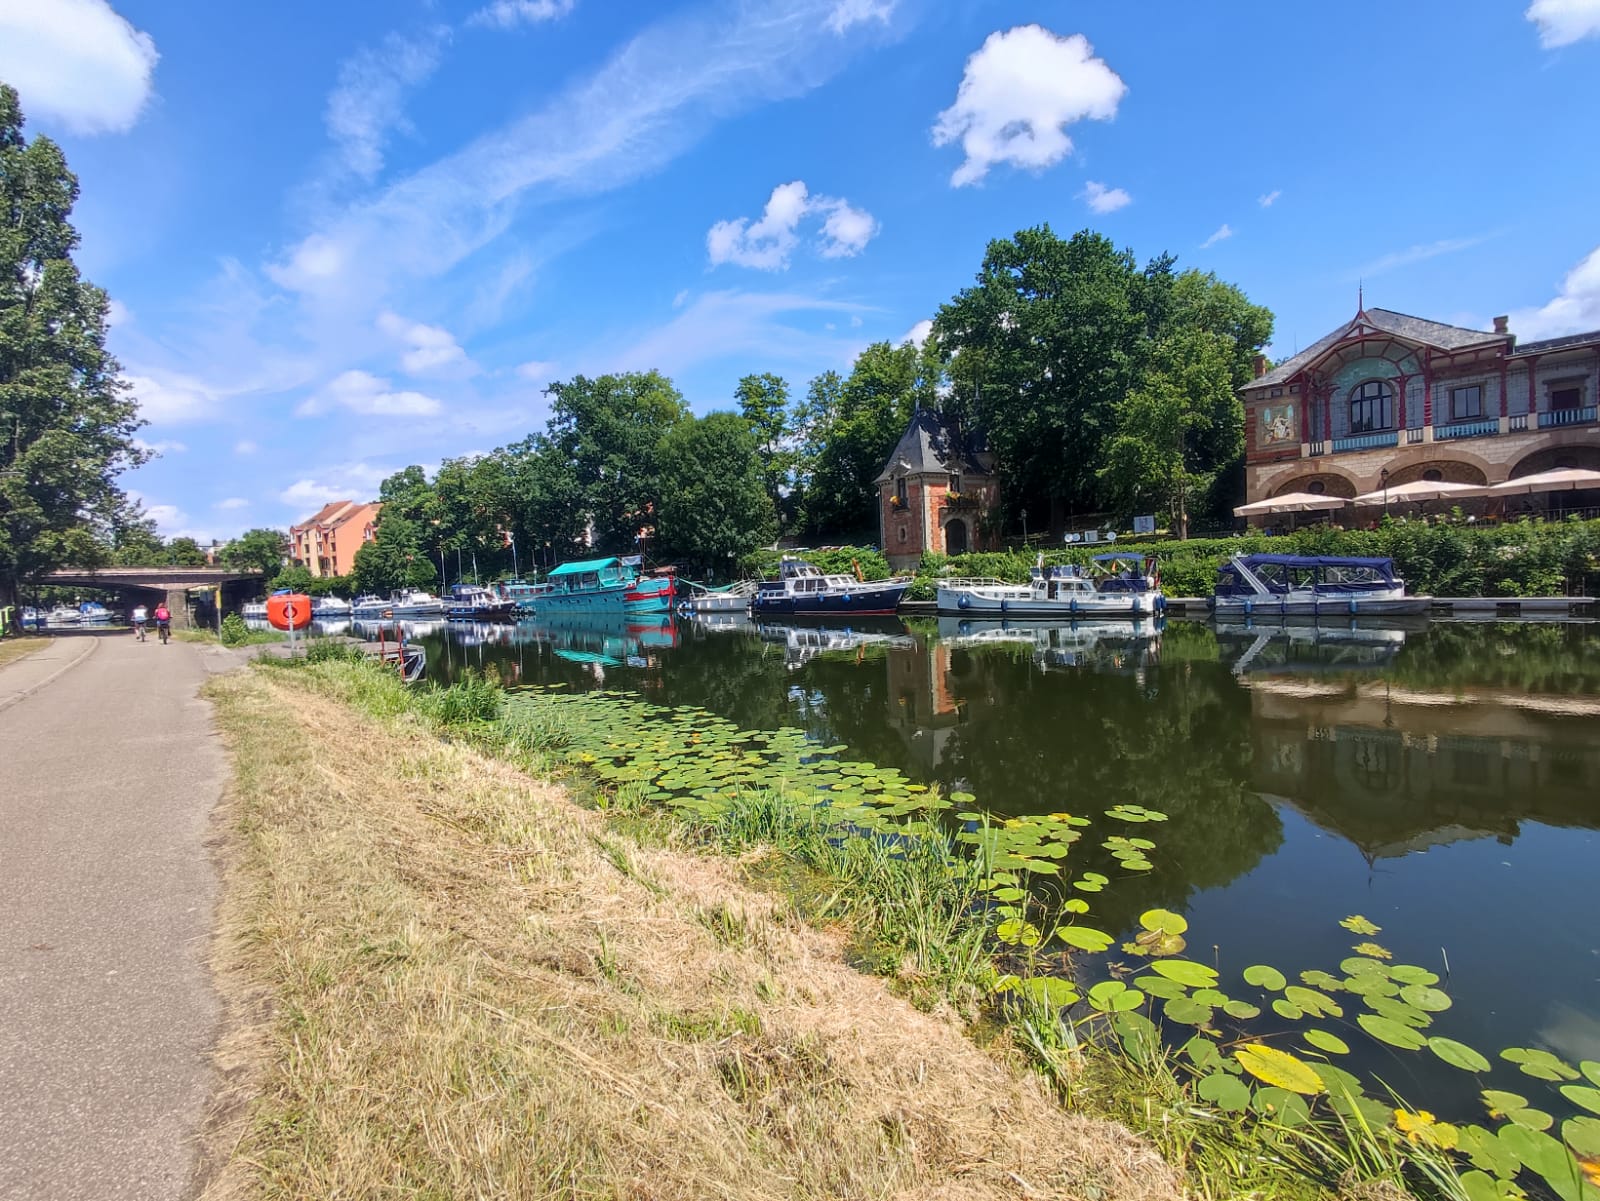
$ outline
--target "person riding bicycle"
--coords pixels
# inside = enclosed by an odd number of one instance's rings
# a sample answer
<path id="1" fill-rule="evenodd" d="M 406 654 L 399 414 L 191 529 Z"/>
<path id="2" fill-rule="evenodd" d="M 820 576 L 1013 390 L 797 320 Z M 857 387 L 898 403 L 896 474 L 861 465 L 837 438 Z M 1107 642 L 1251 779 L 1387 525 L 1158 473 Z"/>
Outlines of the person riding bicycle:
<path id="1" fill-rule="evenodd" d="M 165 639 L 170 630 L 171 614 L 165 603 L 158 603 L 153 615 L 158 633 Z"/>
<path id="2" fill-rule="evenodd" d="M 148 612 L 145 605 L 139 604 L 133 608 L 131 615 L 131 623 L 137 638 L 142 641 L 145 639 L 148 619 Z"/>

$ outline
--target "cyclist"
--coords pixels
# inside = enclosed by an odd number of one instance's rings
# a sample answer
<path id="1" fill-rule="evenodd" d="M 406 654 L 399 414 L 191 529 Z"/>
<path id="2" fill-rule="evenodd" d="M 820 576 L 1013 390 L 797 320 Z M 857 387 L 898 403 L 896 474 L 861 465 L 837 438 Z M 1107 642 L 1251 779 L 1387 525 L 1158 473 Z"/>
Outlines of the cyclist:
<path id="1" fill-rule="evenodd" d="M 139 604 L 134 607 L 131 614 L 131 622 L 138 640 L 143 642 L 146 638 L 146 627 L 148 619 L 148 613 L 145 605 Z"/>
<path id="2" fill-rule="evenodd" d="M 156 606 L 153 616 L 162 642 L 166 643 L 169 637 L 171 616 L 170 611 L 163 601 Z"/>

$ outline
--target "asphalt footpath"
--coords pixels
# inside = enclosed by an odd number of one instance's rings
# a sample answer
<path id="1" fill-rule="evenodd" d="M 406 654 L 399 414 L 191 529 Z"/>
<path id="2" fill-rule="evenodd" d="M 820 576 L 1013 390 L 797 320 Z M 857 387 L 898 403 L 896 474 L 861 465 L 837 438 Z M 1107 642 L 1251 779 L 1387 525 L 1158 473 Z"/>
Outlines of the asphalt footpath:
<path id="1" fill-rule="evenodd" d="M 45 649 L 0 670 L 0 1200 L 181 1199 L 195 1191 L 196 1137 L 203 1119 L 211 1080 L 208 1059 L 220 1014 L 206 962 L 218 881 L 205 841 L 224 779 L 225 757 L 198 689 L 209 673 L 236 665 L 238 658 L 218 649 L 111 632 L 62 635 Z"/>

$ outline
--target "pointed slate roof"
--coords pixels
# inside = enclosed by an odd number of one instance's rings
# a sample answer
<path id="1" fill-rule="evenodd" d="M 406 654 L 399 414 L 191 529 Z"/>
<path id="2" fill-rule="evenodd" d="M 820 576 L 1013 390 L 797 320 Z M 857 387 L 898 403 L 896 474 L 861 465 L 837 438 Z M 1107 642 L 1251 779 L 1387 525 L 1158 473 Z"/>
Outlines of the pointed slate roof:
<path id="1" fill-rule="evenodd" d="M 1370 308 L 1358 313 L 1356 317 L 1259 378 L 1253 379 L 1243 386 L 1246 390 L 1285 383 L 1355 331 L 1366 328 L 1449 352 L 1511 340 L 1509 335 L 1458 327 L 1380 308 Z"/>
<path id="2" fill-rule="evenodd" d="M 964 439 L 936 412 L 919 406 L 874 482 L 879 483 L 898 474 L 945 474 L 952 473 L 989 474 L 975 456 L 977 449 L 969 439 Z"/>

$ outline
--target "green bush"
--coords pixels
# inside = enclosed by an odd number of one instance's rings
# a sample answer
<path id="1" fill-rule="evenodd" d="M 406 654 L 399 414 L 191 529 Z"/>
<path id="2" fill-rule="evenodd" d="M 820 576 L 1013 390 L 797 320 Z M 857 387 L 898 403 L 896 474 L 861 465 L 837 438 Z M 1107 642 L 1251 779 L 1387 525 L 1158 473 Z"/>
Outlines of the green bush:
<path id="1" fill-rule="evenodd" d="M 236 613 L 226 615 L 221 624 L 220 639 L 225 646 L 240 646 L 249 638 L 250 632 L 241 616 Z"/>
<path id="2" fill-rule="evenodd" d="M 745 576 L 766 579 L 777 578 L 780 559 L 785 555 L 792 555 L 811 563 L 827 574 L 856 575 L 855 568 L 859 565 L 863 578 L 868 581 L 889 579 L 891 573 L 887 560 L 881 552 L 872 547 L 844 546 L 811 550 L 775 551 L 765 548 L 749 553 L 740 560 L 740 570 Z"/>
<path id="3" fill-rule="evenodd" d="M 359 646 L 332 638 L 307 639 L 303 658 L 299 660 L 307 664 L 350 662 L 359 663 L 367 661 L 369 657 Z"/>
<path id="4" fill-rule="evenodd" d="M 419 699 L 425 712 L 442 725 L 455 726 L 494 721 L 500 716 L 504 697 L 504 691 L 498 678 L 491 674 L 481 674 L 469 669 L 459 681 L 447 687 L 422 694 Z"/>

